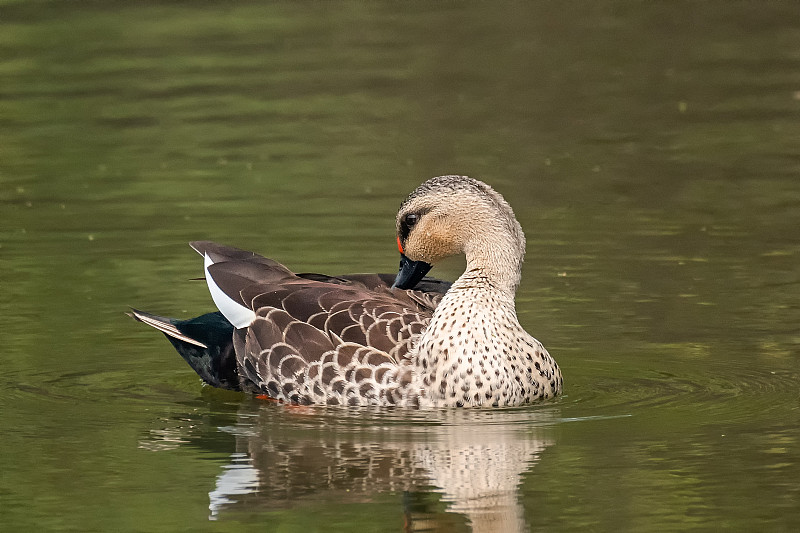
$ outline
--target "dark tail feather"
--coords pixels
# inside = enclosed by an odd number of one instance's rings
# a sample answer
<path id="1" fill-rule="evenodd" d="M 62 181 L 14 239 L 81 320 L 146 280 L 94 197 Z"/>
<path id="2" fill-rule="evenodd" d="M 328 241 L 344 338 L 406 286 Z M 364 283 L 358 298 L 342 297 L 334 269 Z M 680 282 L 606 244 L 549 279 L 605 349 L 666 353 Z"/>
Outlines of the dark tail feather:
<path id="1" fill-rule="evenodd" d="M 164 333 L 182 357 L 205 382 L 213 386 L 231 390 L 241 390 L 232 338 L 234 327 L 220 312 L 209 313 L 189 320 L 181 320 L 158 316 L 132 308 L 129 316 Z"/>

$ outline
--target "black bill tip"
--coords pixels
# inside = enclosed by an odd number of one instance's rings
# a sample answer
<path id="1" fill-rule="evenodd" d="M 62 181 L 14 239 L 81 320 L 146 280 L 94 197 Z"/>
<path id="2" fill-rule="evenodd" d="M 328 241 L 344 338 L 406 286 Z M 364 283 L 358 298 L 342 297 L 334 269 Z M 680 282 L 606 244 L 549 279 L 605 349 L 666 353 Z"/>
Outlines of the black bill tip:
<path id="1" fill-rule="evenodd" d="M 423 261 L 413 261 L 409 259 L 402 253 L 399 267 L 399 271 L 392 287 L 402 289 L 413 289 L 424 277 L 433 266 Z"/>

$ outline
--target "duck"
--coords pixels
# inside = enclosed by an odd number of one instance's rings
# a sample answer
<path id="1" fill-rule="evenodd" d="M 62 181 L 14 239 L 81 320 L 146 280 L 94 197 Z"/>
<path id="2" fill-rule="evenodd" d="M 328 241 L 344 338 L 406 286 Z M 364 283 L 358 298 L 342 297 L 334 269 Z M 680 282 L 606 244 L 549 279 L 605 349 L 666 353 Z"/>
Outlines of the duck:
<path id="1" fill-rule="evenodd" d="M 466 176 L 446 175 L 428 179 L 407 195 L 396 214 L 396 239 L 401 262 L 397 274 L 357 274 L 334 276 L 311 273 L 295 273 L 276 261 L 248 251 L 208 241 L 195 241 L 189 245 L 203 257 L 205 278 L 217 311 L 184 321 L 133 309 L 130 316 L 164 333 L 185 361 L 211 386 L 247 392 L 285 403 L 305 405 L 386 406 L 409 408 L 510 407 L 555 398 L 563 392 L 561 369 L 545 347 L 522 328 L 516 313 L 515 302 L 526 245 L 524 232 L 507 201 L 487 183 Z M 466 257 L 466 270 L 452 283 L 426 276 L 433 266 L 445 258 L 460 254 Z"/>

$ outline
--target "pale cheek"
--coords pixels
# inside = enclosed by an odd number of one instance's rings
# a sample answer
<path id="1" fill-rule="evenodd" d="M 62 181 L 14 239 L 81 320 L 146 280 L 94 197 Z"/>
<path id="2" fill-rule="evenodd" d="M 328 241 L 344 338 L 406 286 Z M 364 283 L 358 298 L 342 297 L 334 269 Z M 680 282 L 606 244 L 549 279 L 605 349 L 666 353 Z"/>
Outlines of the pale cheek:
<path id="1" fill-rule="evenodd" d="M 431 261 L 430 257 L 432 249 L 430 242 L 425 239 L 413 238 L 406 243 L 404 249 L 404 253 L 411 261 L 421 261 L 430 262 Z"/>
<path id="2" fill-rule="evenodd" d="M 437 259 L 436 255 L 435 250 L 430 244 L 427 243 L 420 247 L 421 259 L 429 263 L 433 263 Z"/>
<path id="3" fill-rule="evenodd" d="M 443 231 L 439 228 L 429 226 L 427 227 L 418 227 L 409 240 L 406 246 L 406 254 L 409 259 L 416 260 L 421 260 L 432 264 L 446 257 L 460 253 L 460 248 L 456 240 L 454 235 Z"/>
<path id="4" fill-rule="evenodd" d="M 431 239 L 425 242 L 422 247 L 422 252 L 425 256 L 425 261 L 432 263 L 447 257 L 458 253 L 458 249 L 452 242 L 439 240 L 434 235 Z"/>

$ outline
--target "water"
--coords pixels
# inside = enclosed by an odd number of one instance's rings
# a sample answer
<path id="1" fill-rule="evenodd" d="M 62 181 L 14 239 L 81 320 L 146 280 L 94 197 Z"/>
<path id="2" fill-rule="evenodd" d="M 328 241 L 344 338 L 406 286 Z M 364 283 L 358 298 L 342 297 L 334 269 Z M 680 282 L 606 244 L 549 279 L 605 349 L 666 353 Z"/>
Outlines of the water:
<path id="1" fill-rule="evenodd" d="M 7 2 L 0 4 L 0 302 L 4 344 L 0 382 L 0 530 L 103 531 L 398 531 L 576 531 L 797 530 L 800 526 L 800 180 L 800 25 L 794 3 L 714 2 L 699 3 L 297 3 Z M 455 171 L 490 181 L 510 201 L 528 235 L 528 253 L 517 303 L 522 324 L 543 342 L 563 367 L 566 395 L 554 402 L 513 410 L 418 413 L 389 410 L 292 409 L 204 387 L 163 338 L 123 315 L 129 305 L 181 318 L 212 310 L 197 257 L 184 243 L 207 238 L 265 253 L 297 270 L 338 273 L 395 269 L 394 212 L 404 196 L 425 178 Z M 454 260 L 433 273 L 452 280 L 462 264 Z"/>

